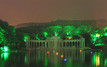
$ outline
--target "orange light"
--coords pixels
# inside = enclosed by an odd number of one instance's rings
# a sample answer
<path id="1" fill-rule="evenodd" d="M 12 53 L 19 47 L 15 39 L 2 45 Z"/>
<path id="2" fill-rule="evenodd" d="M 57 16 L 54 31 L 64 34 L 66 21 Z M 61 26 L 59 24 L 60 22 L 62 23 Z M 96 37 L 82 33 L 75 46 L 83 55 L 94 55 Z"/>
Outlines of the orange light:
<path id="1" fill-rule="evenodd" d="M 55 51 L 52 52 L 55 53 Z"/>
<path id="2" fill-rule="evenodd" d="M 61 58 L 63 58 L 63 55 L 61 55 Z"/>
<path id="3" fill-rule="evenodd" d="M 71 39 L 71 37 L 68 38 Z"/>
<path id="4" fill-rule="evenodd" d="M 58 52 L 56 54 L 58 57 Z"/>
<path id="5" fill-rule="evenodd" d="M 99 51 L 102 52 L 102 50 Z"/>
<path id="6" fill-rule="evenodd" d="M 80 54 L 82 51 L 83 50 L 80 50 Z"/>
<path id="7" fill-rule="evenodd" d="M 49 53 L 49 51 L 47 51 L 47 56 Z"/>

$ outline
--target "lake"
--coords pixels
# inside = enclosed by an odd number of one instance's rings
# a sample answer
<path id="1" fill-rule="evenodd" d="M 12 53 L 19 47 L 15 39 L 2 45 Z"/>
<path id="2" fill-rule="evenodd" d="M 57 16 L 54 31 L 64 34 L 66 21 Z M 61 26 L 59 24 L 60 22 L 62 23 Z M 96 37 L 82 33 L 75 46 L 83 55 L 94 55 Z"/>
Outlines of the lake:
<path id="1" fill-rule="evenodd" d="M 106 57 L 107 53 L 106 55 L 103 51 L 99 50 L 84 50 L 86 51 L 82 50 L 69 50 L 71 49 L 67 50 L 44 50 L 40 49 L 42 50 L 28 51 L 21 51 L 5 52 L 0 52 L 0 67 L 107 67 L 107 55 Z"/>

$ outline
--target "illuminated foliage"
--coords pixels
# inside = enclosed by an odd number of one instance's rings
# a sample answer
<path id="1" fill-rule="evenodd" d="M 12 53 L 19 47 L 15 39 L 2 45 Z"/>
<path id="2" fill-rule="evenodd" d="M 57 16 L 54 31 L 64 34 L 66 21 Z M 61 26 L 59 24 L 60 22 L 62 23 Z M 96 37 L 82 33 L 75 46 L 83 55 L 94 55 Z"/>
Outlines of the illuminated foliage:
<path id="1" fill-rule="evenodd" d="M 5 32 L 0 26 L 0 45 L 4 40 L 4 32 Z"/>
<path id="2" fill-rule="evenodd" d="M 107 36 L 107 27 L 105 27 L 104 30 L 104 36 Z"/>
<path id="3" fill-rule="evenodd" d="M 58 36 L 59 34 L 62 29 L 62 27 L 60 26 L 49 26 L 51 27 L 47 27 L 49 28 L 47 29 L 50 34 L 55 36 Z M 53 34 L 53 33 L 54 33 L 55 34 Z"/>
<path id="4" fill-rule="evenodd" d="M 26 33 L 24 36 L 24 42 L 26 42 L 26 41 L 29 37 L 28 33 L 27 35 Z"/>
<path id="5" fill-rule="evenodd" d="M 64 26 L 63 28 L 63 32 L 67 34 L 68 35 L 69 35 L 73 34 L 73 32 L 75 28 L 74 26 Z"/>
<path id="6" fill-rule="evenodd" d="M 107 32 L 107 27 L 105 27 L 104 30 L 104 32 Z"/>
<path id="7" fill-rule="evenodd" d="M 0 48 L 2 52 L 3 51 L 9 51 L 9 47 L 7 46 L 2 47 Z"/>
<path id="8" fill-rule="evenodd" d="M 36 36 L 35 34 L 36 39 L 39 40 L 41 39 L 38 37 L 38 33 Z"/>
<path id="9" fill-rule="evenodd" d="M 99 46 L 104 44 L 99 43 L 101 42 L 97 43 L 97 45 L 96 42 L 97 40 L 101 38 L 104 34 L 102 30 L 100 29 L 96 29 L 98 30 L 93 30 L 91 34 L 90 33 L 91 37 L 91 42 L 94 44 L 96 44 L 95 46 Z"/>
<path id="10" fill-rule="evenodd" d="M 47 37 L 48 33 L 47 32 L 43 32 L 44 37 Z"/>
<path id="11" fill-rule="evenodd" d="M 92 31 L 92 27 L 90 26 L 80 25 L 80 26 L 76 28 L 75 32 L 76 33 L 74 34 L 79 36 L 83 33 L 90 33 Z"/>
<path id="12" fill-rule="evenodd" d="M 0 44 L 1 46 L 9 44 L 15 43 L 16 39 L 16 31 L 15 27 L 9 25 L 7 22 L 0 20 Z"/>
<path id="13" fill-rule="evenodd" d="M 53 36 L 58 36 L 56 37 L 60 38 L 64 40 L 69 39 L 69 40 L 74 39 L 78 39 L 82 37 L 86 38 L 85 39 L 86 44 L 90 45 L 93 44 L 96 46 L 100 46 L 105 44 L 103 40 L 100 39 L 105 35 L 106 37 L 107 33 L 106 32 L 107 28 L 103 29 L 105 30 L 103 31 L 100 29 L 94 29 L 90 26 L 86 25 L 88 26 L 84 25 L 81 25 L 73 27 L 75 26 L 66 25 L 68 26 L 60 26 L 56 25 L 58 26 L 52 26 L 48 27 L 45 29 L 44 29 L 41 31 L 37 33 L 37 32 L 33 34 L 35 38 L 33 39 L 39 40 L 43 40 L 48 39 Z"/>

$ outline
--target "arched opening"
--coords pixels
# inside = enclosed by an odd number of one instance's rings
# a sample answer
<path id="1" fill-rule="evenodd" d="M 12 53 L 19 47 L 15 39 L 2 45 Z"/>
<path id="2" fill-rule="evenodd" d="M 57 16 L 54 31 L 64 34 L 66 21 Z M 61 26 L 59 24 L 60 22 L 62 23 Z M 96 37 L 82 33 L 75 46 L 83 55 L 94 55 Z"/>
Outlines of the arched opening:
<path id="1" fill-rule="evenodd" d="M 67 47 L 69 47 L 69 42 L 67 42 Z"/>
<path id="2" fill-rule="evenodd" d="M 61 41 L 60 43 L 60 47 L 62 47 Z"/>
<path id="3" fill-rule="evenodd" d="M 35 43 L 35 48 L 36 46 L 36 41 Z"/>
<path id="4" fill-rule="evenodd" d="M 42 46 L 42 42 L 40 42 L 40 48 Z"/>
<path id="5" fill-rule="evenodd" d="M 45 42 L 43 42 L 43 47 L 45 47 Z"/>
<path id="6" fill-rule="evenodd" d="M 47 43 L 47 48 L 48 46 L 48 41 Z"/>
<path id="7" fill-rule="evenodd" d="M 73 47 L 75 43 L 73 41 Z"/>
<path id="8" fill-rule="evenodd" d="M 31 47 L 32 41 L 31 43 L 30 41 L 30 49 Z"/>
<path id="9" fill-rule="evenodd" d="M 70 48 L 71 46 L 71 41 L 70 43 Z"/>
<path id="10" fill-rule="evenodd" d="M 75 42 L 75 47 L 77 47 L 77 42 Z"/>
<path id="11" fill-rule="evenodd" d="M 63 42 L 63 47 L 65 47 L 65 42 Z"/>
<path id="12" fill-rule="evenodd" d="M 37 42 L 37 47 L 39 47 L 39 42 Z"/>

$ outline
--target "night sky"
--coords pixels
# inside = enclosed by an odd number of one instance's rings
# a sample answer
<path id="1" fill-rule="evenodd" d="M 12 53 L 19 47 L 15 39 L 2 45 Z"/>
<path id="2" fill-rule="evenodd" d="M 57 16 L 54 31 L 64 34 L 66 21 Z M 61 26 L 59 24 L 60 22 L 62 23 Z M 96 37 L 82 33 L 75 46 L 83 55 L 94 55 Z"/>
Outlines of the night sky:
<path id="1" fill-rule="evenodd" d="M 34 22 L 42 22 L 46 23 L 44 22 L 54 21 L 59 19 L 66 20 L 70 20 L 79 19 L 83 20 L 86 19 L 84 20 L 91 19 L 107 19 L 107 0 L 0 0 L 0 19 L 4 20 L 2 21 L 6 21 L 11 25 L 16 25 L 21 23 Z"/>

